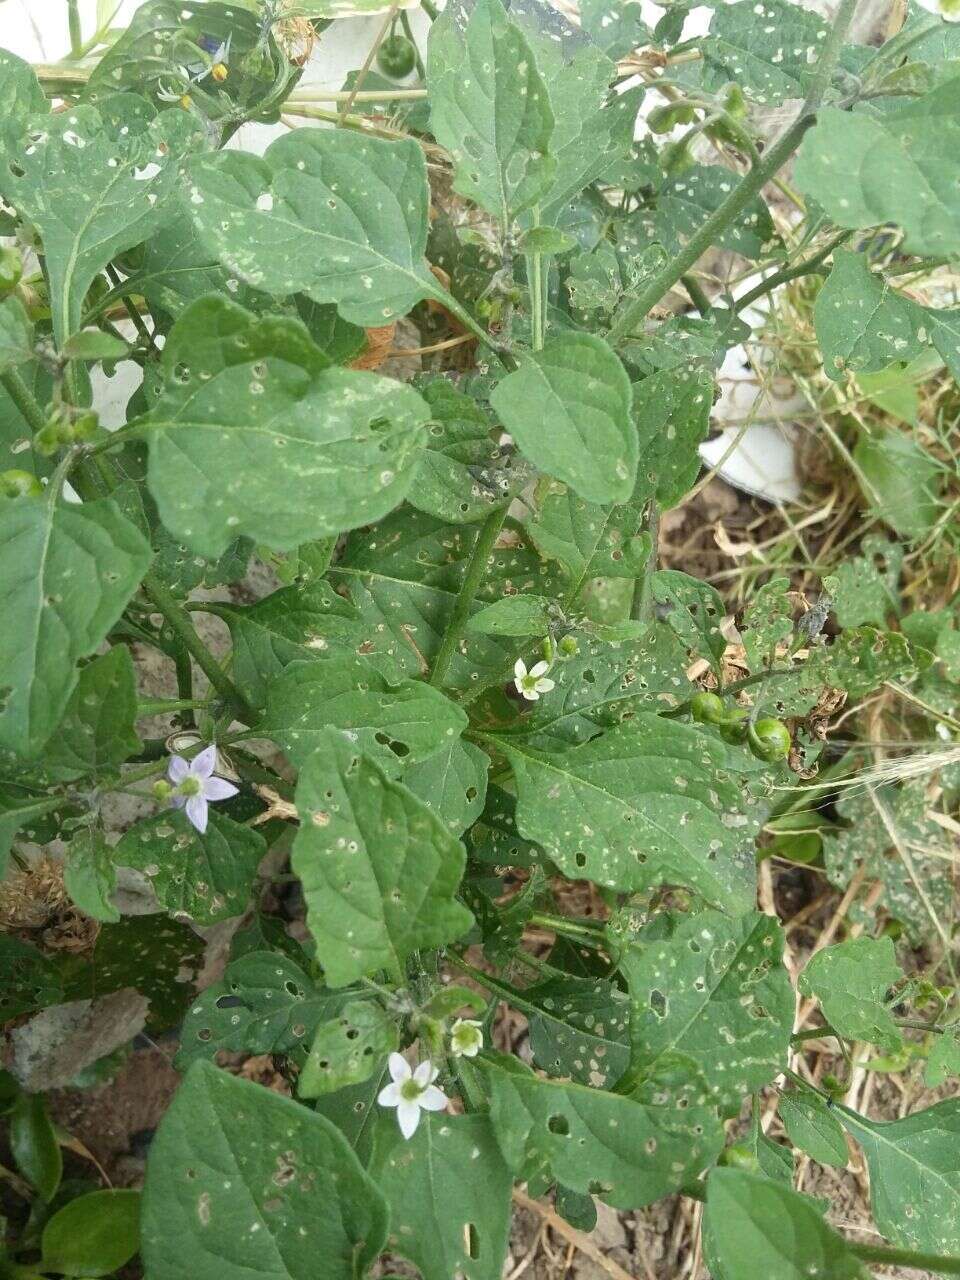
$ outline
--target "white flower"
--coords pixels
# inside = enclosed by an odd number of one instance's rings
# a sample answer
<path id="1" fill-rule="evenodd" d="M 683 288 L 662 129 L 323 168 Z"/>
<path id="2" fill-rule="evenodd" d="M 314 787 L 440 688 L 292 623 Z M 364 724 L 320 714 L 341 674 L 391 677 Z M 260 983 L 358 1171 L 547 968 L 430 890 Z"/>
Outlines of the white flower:
<path id="1" fill-rule="evenodd" d="M 221 778 L 213 776 L 217 757 L 216 745 L 211 745 L 189 761 L 178 755 L 171 756 L 168 768 L 168 778 L 177 786 L 171 802 L 178 808 L 185 808 L 186 816 L 197 831 L 203 834 L 208 826 L 208 802 L 225 800 L 237 794 L 239 788 Z"/>
<path id="2" fill-rule="evenodd" d="M 462 1056 L 470 1058 L 476 1057 L 483 1045 L 482 1024 L 478 1021 L 457 1018 L 451 1029 L 450 1042 L 451 1051 L 456 1056 Z"/>
<path id="3" fill-rule="evenodd" d="M 952 22 L 960 22 L 960 0 L 917 0 L 921 7 L 932 13 L 937 14 L 947 21 Z"/>
<path id="4" fill-rule="evenodd" d="M 383 1107 L 397 1107 L 397 1118 L 400 1130 L 405 1139 L 411 1138 L 418 1127 L 421 1110 L 434 1111 L 444 1111 L 448 1101 L 446 1095 L 433 1083 L 440 1071 L 427 1059 L 413 1069 L 399 1053 L 394 1052 L 389 1055 L 388 1066 L 392 1082 L 383 1088 L 378 1095 L 377 1101 Z"/>
<path id="5" fill-rule="evenodd" d="M 517 659 L 515 666 L 515 687 L 525 700 L 534 701 L 539 699 L 540 694 L 548 692 L 554 688 L 556 682 L 546 677 L 551 665 L 542 660 L 538 662 L 528 671 L 522 659 Z"/>

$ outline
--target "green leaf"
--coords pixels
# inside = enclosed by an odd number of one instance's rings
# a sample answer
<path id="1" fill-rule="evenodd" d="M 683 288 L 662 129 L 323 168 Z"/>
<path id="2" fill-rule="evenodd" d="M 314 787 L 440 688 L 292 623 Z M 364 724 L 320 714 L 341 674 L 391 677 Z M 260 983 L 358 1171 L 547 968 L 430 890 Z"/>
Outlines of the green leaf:
<path id="1" fill-rule="evenodd" d="M 293 131 L 269 145 L 262 159 L 234 151 L 199 157 L 191 164 L 192 191 L 190 209 L 203 239 L 229 271 L 254 288 L 280 296 L 302 291 L 319 303 L 334 302 L 345 321 L 370 328 L 391 323 L 425 298 L 446 298 L 424 261 L 429 195 L 423 151 L 414 140 L 388 142 L 343 131 L 308 128 Z"/>
<path id="2" fill-rule="evenodd" d="M 370 1172 L 389 1204 L 391 1229 L 387 1247 L 414 1262 L 425 1280 L 448 1280 L 455 1276 L 468 1280 L 500 1280 L 510 1235 L 512 1176 L 500 1153 L 489 1118 L 483 1115 L 444 1116 L 424 1114 L 413 1138 L 405 1142 L 392 1117 L 379 1117 Z"/>
<path id="3" fill-rule="evenodd" d="M 386 644 L 407 675 L 421 676 L 429 672 L 450 619 L 478 535 L 477 525 L 451 526 L 406 507 L 395 512 L 372 531 L 351 536 L 329 575 L 335 587 L 347 590 L 369 630 L 370 644 Z M 472 612 L 484 602 L 515 591 L 558 592 L 557 576 L 537 556 L 514 524 L 508 520 Z M 487 637 L 467 635 L 452 659 L 447 679 L 449 688 L 468 689 L 478 677 L 508 676 L 516 650 L 510 643 Z"/>
<path id="4" fill-rule="evenodd" d="M 25 1013 L 30 1013 L 62 1002 L 65 998 L 62 975 L 57 962 L 36 947 L 8 934 L 0 934 L 0 1018 L 5 1023 Z"/>
<path id="5" fill-rule="evenodd" d="M 77 679 L 76 662 L 96 650 L 121 614 L 149 565 L 150 549 L 139 531 L 108 501 L 74 504 L 59 502 L 49 489 L 43 499 L 19 498 L 0 503 L 0 597 L 4 606 L 4 626 L 0 635 L 0 680 L 8 692 L 0 710 L 0 746 L 26 757 L 35 756 L 51 736 L 64 713 Z"/>
<path id="6" fill-rule="evenodd" d="M 778 1110 L 788 1136 L 793 1144 L 819 1163 L 844 1169 L 850 1159 L 842 1127 L 823 1101 L 814 1095 L 800 1094 L 788 1094 L 781 1098 Z"/>
<path id="7" fill-rule="evenodd" d="M 703 79 L 704 87 L 711 92 L 720 92 L 732 81 L 740 85 L 748 96 L 760 104 L 775 105 L 787 99 L 804 97 L 810 85 L 828 28 L 818 15 L 786 0 L 763 0 L 759 8 L 754 0 L 736 0 L 732 3 L 717 6 L 713 13 L 708 36 L 699 42 L 705 65 Z"/>
<path id="8" fill-rule="evenodd" d="M 485 634 L 517 637 L 546 635 L 550 629 L 553 601 L 546 597 L 535 595 L 518 595 L 507 597 L 482 608 L 469 619 L 467 631 Z"/>
<path id="9" fill-rule="evenodd" d="M 860 472 L 871 504 L 878 515 L 896 532 L 905 538 L 921 538 L 936 525 L 943 511 L 939 495 L 944 476 L 941 465 L 919 442 L 896 431 L 881 431 L 872 436 L 861 435 L 853 452 L 853 458 Z"/>
<path id="10" fill-rule="evenodd" d="M 536 256 L 558 256 L 569 252 L 577 247 L 577 241 L 564 231 L 553 227 L 537 226 L 526 231 L 520 239 L 519 250 L 525 254 Z"/>
<path id="11" fill-rule="evenodd" d="M 313 1110 L 331 1121 L 347 1140 L 365 1168 L 369 1166 L 373 1148 L 376 1121 L 383 1113 L 376 1103 L 376 1099 L 382 1087 L 390 1080 L 386 1063 L 382 1063 L 382 1067 L 363 1083 L 342 1089 L 333 1094 L 320 1096 L 313 1103 Z"/>
<path id="12" fill-rule="evenodd" d="M 454 388 L 446 378 L 438 376 L 416 382 L 417 389 L 430 408 L 432 418 L 420 467 L 409 494 L 410 503 L 427 514 L 455 524 L 481 519 L 516 496 L 531 479 L 532 469 L 515 452 L 491 439 L 491 421 L 475 400 Z"/>
<path id="13" fill-rule="evenodd" d="M 41 1268 L 72 1277 L 98 1277 L 110 1275 L 126 1264 L 136 1253 L 139 1247 L 140 1192 L 136 1190 L 111 1189 L 95 1191 L 72 1200 L 50 1218 L 43 1229 Z"/>
<path id="14" fill-rule="evenodd" d="M 0 195 L 36 228 L 43 245 L 55 341 L 61 350 L 69 336 L 80 330 L 84 298 L 95 277 L 118 254 L 148 238 L 161 221 L 164 208 L 177 186 L 181 156 L 194 139 L 195 126 L 184 111 L 166 112 L 157 117 L 137 99 L 123 97 L 104 101 L 102 113 L 87 103 L 32 119 L 19 130 L 10 128 L 0 133 Z"/>
<path id="15" fill-rule="evenodd" d="M 0 50 L 0 109 L 5 128 L 20 126 L 31 116 L 48 110 L 48 103 L 34 71 L 28 63 L 6 50 Z"/>
<path id="16" fill-rule="evenodd" d="M 363 656 L 366 663 L 394 682 L 402 680 L 402 669 L 393 656 L 395 645 L 392 635 L 384 639 L 375 629 L 365 624 L 358 610 L 334 591 L 328 582 L 320 578 L 307 584 L 284 587 L 247 606 L 230 603 L 213 605 L 211 609 L 229 625 L 233 647 L 233 671 L 246 697 L 258 708 L 264 705 L 269 685 L 294 661 L 315 661 L 321 657 Z"/>
<path id="17" fill-rule="evenodd" d="M 9 1146 L 17 1167 L 43 1200 L 49 1203 L 57 1192 L 62 1176 L 62 1156 L 59 1144 L 42 1095 L 22 1093 L 16 1099 L 9 1113 Z"/>
<path id="18" fill-rule="evenodd" d="M 527 526 L 529 534 L 542 554 L 560 562 L 570 577 L 569 598 L 575 600 L 588 580 L 595 577 L 635 578 L 644 571 L 650 548 L 649 538 L 642 530 L 644 503 L 631 500 L 626 503 L 607 506 L 585 502 L 568 486 L 553 482 L 547 486 L 538 510 Z"/>
<path id="19" fill-rule="evenodd" d="M 630 414 L 632 395 L 627 373 L 610 347 L 601 338 L 588 334 L 568 333 L 549 339 L 542 351 L 525 354 L 519 369 L 507 375 L 495 388 L 490 401 L 506 430 L 515 437 L 523 452 L 541 469 L 572 487 L 582 498 L 596 503 L 625 502 L 633 495 L 637 462 L 637 436 Z"/>
<path id="20" fill-rule="evenodd" d="M 537 845 L 522 838 L 517 830 L 515 817 L 516 796 L 496 786 L 490 786 L 480 820 L 474 824 L 467 836 L 470 860 L 495 867 L 499 865 L 528 868 L 540 864 L 542 852 Z"/>
<path id="21" fill-rule="evenodd" d="M 0 302 L 0 372 L 34 359 L 33 328 L 26 310 L 18 296 L 12 295 Z"/>
<path id="22" fill-rule="evenodd" d="M 470 925 L 471 915 L 455 898 L 465 863 L 463 847 L 438 818 L 404 786 L 391 780 L 375 761 L 361 754 L 342 736 L 332 729 L 302 766 L 295 798 L 302 822 L 293 844 L 292 867 L 303 883 L 308 926 L 317 944 L 317 955 L 330 986 L 343 986 L 386 967 L 397 973 L 413 951 L 442 945 L 462 935 Z"/>
<path id="23" fill-rule="evenodd" d="M 175 1065 L 182 1072 L 197 1058 L 212 1059 L 221 1050 L 254 1054 L 291 1052 L 306 1044 L 307 1038 L 321 1020 L 336 1013 L 338 997 L 320 988 L 288 957 L 276 951 L 257 950 L 248 952 L 229 964 L 222 981 L 204 989 L 192 1004 L 185 1018 Z"/>
<path id="24" fill-rule="evenodd" d="M 662 507 L 668 508 L 676 505 L 688 491 L 699 473 L 701 463 L 697 447 L 707 436 L 714 393 L 713 377 L 692 361 L 688 365 L 657 371 L 634 385 L 634 413 L 639 440 L 638 489 L 653 494 Z"/>
<path id="25" fill-rule="evenodd" d="M 297 1092 L 300 1098 L 315 1098 L 368 1080 L 379 1068 L 382 1074 L 383 1061 L 400 1045 L 395 1021 L 381 1006 L 370 1000 L 356 1000 L 344 1005 L 336 1019 L 319 1024 L 309 1054 L 298 1080 Z"/>
<path id="26" fill-rule="evenodd" d="M 45 750 L 42 765 L 45 775 L 63 781 L 88 773 L 97 773 L 117 766 L 139 751 L 141 746 L 135 727 L 137 716 L 136 678 L 130 651 L 125 645 L 118 644 L 80 669 L 78 680 L 56 734 Z"/>
<path id="27" fill-rule="evenodd" d="M 256 316 L 221 298 L 205 298 L 192 305 L 174 325 L 163 351 L 164 388 L 158 400 L 140 424 L 150 441 L 149 486 L 163 522 L 175 537 L 203 556 L 218 557 L 241 532 L 278 550 L 290 549 L 307 540 L 373 521 L 391 511 L 413 481 L 429 411 L 413 389 L 371 373 L 333 368 L 299 321 Z"/>
<path id="28" fill-rule="evenodd" d="M 191 1068 L 159 1126 L 148 1157 L 142 1219 L 142 1250 L 146 1274 L 153 1280 L 182 1280 L 185 1270 L 196 1280 L 246 1280 L 253 1273 L 279 1280 L 315 1280 L 319 1258 L 327 1280 L 359 1280 L 385 1245 L 388 1209 L 377 1186 L 367 1177 L 345 1139 L 328 1120 L 291 1100 L 199 1061 Z"/>
<path id="29" fill-rule="evenodd" d="M 623 993 L 611 983 L 593 979 L 553 977 L 523 991 L 524 1000 L 539 1010 L 528 1015 L 530 1046 L 535 1064 L 554 1076 L 570 1078 L 576 1083 L 598 1088 L 613 1088 L 627 1067 L 629 1058 L 627 1030 L 629 1019 L 629 1003 Z"/>
<path id="30" fill-rule="evenodd" d="M 661 570 L 652 575 L 652 595 L 659 608 L 659 614 L 686 647 L 689 660 L 699 657 L 706 658 L 717 674 L 721 674 L 721 664 L 727 642 L 721 630 L 726 611 L 722 598 L 716 590 L 708 584 L 676 570 Z"/>
<path id="31" fill-rule="evenodd" d="M 206 925 L 241 915 L 247 906 L 257 869 L 266 852 L 266 843 L 259 833 L 211 809 L 206 832 L 202 834 L 194 829 L 183 812 L 172 811 L 141 820 L 126 832 L 116 847 L 114 857 L 117 865 L 133 867 L 146 876 L 164 909 Z"/>
<path id="32" fill-rule="evenodd" d="M 840 626 L 846 628 L 868 623 L 880 628 L 885 628 L 889 616 L 899 611 L 899 580 L 905 549 L 898 543 L 881 536 L 869 535 L 861 542 L 860 555 L 842 560 L 833 571 L 838 585 L 833 608 Z"/>
<path id="33" fill-rule="evenodd" d="M 13 840 L 22 829 L 25 833 L 25 838 L 32 839 L 34 824 L 63 806 L 62 797 L 42 796 L 22 789 L 0 790 L 0 876 L 5 874 Z"/>
<path id="34" fill-rule="evenodd" d="M 938 936 L 930 912 L 942 920 L 948 918 L 954 893 L 950 878 L 943 871 L 953 852 L 950 841 L 943 829 L 928 816 L 930 807 L 921 778 L 900 787 L 887 786 L 842 796 L 836 808 L 845 825 L 834 837 L 824 841 L 824 862 L 830 882 L 845 887 L 859 867 L 864 866 L 866 879 L 883 883 L 882 903 L 886 910 L 903 924 L 910 938 L 917 942 Z M 865 910 L 854 902 L 848 914 L 852 922 L 876 921 L 876 907 Z M 910 862 L 909 870 L 896 846 L 905 849 Z M 917 880 L 924 894 L 918 892 Z"/>
<path id="35" fill-rule="evenodd" d="M 839 1119 L 862 1147 L 870 1174 L 871 1202 L 874 1218 L 881 1233 L 902 1247 L 942 1254 L 960 1253 L 960 1102 L 955 1097 L 889 1123 L 874 1122 L 843 1107 L 836 1108 Z"/>
<path id="36" fill-rule="evenodd" d="M 617 60 L 624 58 L 638 46 L 647 43 L 649 38 L 647 26 L 644 21 L 642 5 L 636 0 L 628 0 L 624 3 L 619 3 L 615 0 L 580 0 L 580 13 L 582 27 L 596 44 L 612 59 Z"/>
<path id="37" fill-rule="evenodd" d="M 706 1107 L 647 1106 L 625 1096 L 539 1078 L 524 1071 L 507 1071 L 485 1063 L 491 1087 L 490 1117 L 505 1160 L 519 1180 L 553 1179 L 578 1192 L 591 1192 L 616 1208 L 629 1209 L 648 1204 L 678 1189 L 709 1163 L 723 1144 L 720 1124 Z"/>
<path id="38" fill-rule="evenodd" d="M 924 1081 L 928 1088 L 936 1088 L 943 1084 L 950 1076 L 960 1076 L 960 1039 L 955 1030 L 945 1028 L 943 1034 L 934 1035 L 924 1073 Z"/>
<path id="39" fill-rule="evenodd" d="M 474 744 L 457 738 L 425 759 L 406 767 L 403 772 L 403 784 L 424 802 L 454 835 L 460 835 L 483 811 L 486 794 L 490 760 L 487 754 Z"/>
<path id="40" fill-rule="evenodd" d="M 374 758 L 387 772 L 397 772 L 402 764 L 418 764 L 451 743 L 467 726 L 466 714 L 439 690 L 420 681 L 406 680 L 394 687 L 362 658 L 336 657 L 320 661 L 291 663 L 267 688 L 267 704 L 262 726 L 283 748 L 294 764 L 303 765 L 315 747 L 327 742 L 331 727 L 349 733 L 359 750 Z"/>
<path id="41" fill-rule="evenodd" d="M 865 1040 L 891 1052 L 900 1048 L 902 1037 L 886 1004 L 886 991 L 905 976 L 896 961 L 893 942 L 889 937 L 875 939 L 863 937 L 825 948 L 814 955 L 800 976 L 799 984 L 802 994 L 815 996 L 820 1002 L 824 1017 L 834 1030 L 853 1040 Z"/>
<path id="42" fill-rule="evenodd" d="M 430 29 L 427 68 L 431 131 L 454 159 L 454 189 L 498 219 L 502 229 L 507 231 L 518 214 L 538 202 L 548 188 L 556 163 L 547 153 L 554 123 L 545 86 L 528 43 L 499 0 L 478 0 L 469 7 L 456 3 L 448 6 Z"/>
<path id="43" fill-rule="evenodd" d="M 779 714 L 801 715 L 817 704 L 825 688 L 844 688 L 852 698 L 860 698 L 880 687 L 886 680 L 907 679 L 931 665 L 933 656 L 911 644 L 902 633 L 878 630 L 871 627 L 847 628 L 831 643 L 814 646 L 806 661 L 793 673 L 778 677 L 776 695 Z"/>
<path id="44" fill-rule="evenodd" d="M 752 906 L 754 887 L 753 853 L 736 832 L 745 823 L 738 788 L 723 771 L 727 756 L 720 743 L 692 726 L 662 719 L 648 712 L 636 712 L 628 721 L 563 754 L 546 754 L 502 737 L 495 740 L 514 770 L 518 796 L 517 821 L 521 834 L 542 844 L 547 854 L 570 879 L 588 879 L 606 887 L 631 892 L 666 883 L 685 884 L 737 916 Z"/>
<path id="45" fill-rule="evenodd" d="M 107 844 L 100 831 L 92 827 L 82 828 L 69 843 L 64 871 L 64 887 L 74 905 L 84 914 L 102 922 L 117 923 L 121 918 L 120 913 L 111 900 L 117 886 L 117 877 L 113 851 Z"/>
<path id="46" fill-rule="evenodd" d="M 514 732 L 526 743 L 546 751 L 562 751 L 567 745 L 576 745 L 596 735 L 599 729 L 612 727 L 628 720 L 636 711 L 652 711 L 676 705 L 691 688 L 682 672 L 685 661 L 683 650 L 670 631 L 656 624 L 641 638 L 612 643 L 580 639 L 578 653 L 555 664 L 550 674 L 556 687 L 526 709 Z"/>
<path id="47" fill-rule="evenodd" d="M 960 308 L 944 309 L 924 308 L 924 315 L 931 342 L 955 378 L 960 379 Z"/>
<path id="48" fill-rule="evenodd" d="M 760 1274 L 767 1280 L 807 1280 L 811 1277 L 827 1277 L 831 1280 L 869 1280 L 869 1275 L 841 1237 L 829 1227 L 808 1198 L 775 1181 L 730 1167 L 713 1170 L 708 1179 L 705 1224 L 717 1266 L 718 1280 L 750 1280 Z"/>
<path id="49" fill-rule="evenodd" d="M 773 659 L 778 645 L 792 634 L 793 628 L 792 618 L 793 604 L 790 598 L 790 582 L 788 578 L 781 577 L 769 580 L 754 592 L 744 612 L 741 629 L 749 670 L 758 671 Z"/>
<path id="50" fill-rule="evenodd" d="M 960 195 L 953 180 L 953 162 L 960 136 L 960 78 L 954 77 L 923 97 L 879 114 L 844 111 L 834 107 L 823 108 L 801 146 L 794 176 L 798 189 L 816 199 L 837 226 L 854 229 L 894 223 L 903 229 L 905 252 L 922 255 L 955 254 L 960 248 Z"/>
<path id="51" fill-rule="evenodd" d="M 830 275 L 818 294 L 814 309 L 815 329 L 822 353 L 824 373 L 836 381 L 849 371 L 856 373 L 882 370 L 896 361 L 908 361 L 922 353 L 924 346 L 917 334 L 924 317 L 921 308 L 892 290 L 883 279 L 871 271 L 865 254 L 836 249 Z"/>
<path id="52" fill-rule="evenodd" d="M 120 360 L 128 353 L 129 347 L 127 342 L 99 329 L 89 328 L 73 334 L 65 342 L 62 353 L 66 358 L 92 362 L 104 360 Z"/>
<path id="53" fill-rule="evenodd" d="M 656 238 L 670 254 L 676 254 L 703 223 L 723 203 L 736 181 L 736 175 L 723 165 L 694 165 L 665 182 L 657 194 L 653 225 Z M 755 260 L 767 254 L 776 234 L 771 216 L 764 202 L 758 197 L 750 201 L 746 208 L 718 237 L 716 246 Z"/>
<path id="54" fill-rule="evenodd" d="M 723 1116 L 736 1113 L 744 1096 L 765 1086 L 786 1064 L 796 1000 L 783 961 L 784 935 L 775 919 L 754 911 L 735 921 L 713 911 L 674 919 L 671 934 L 662 941 L 652 940 L 627 946 L 620 962 L 631 999 L 631 1036 L 634 1046 L 632 1089 L 647 1098 L 666 1089 L 672 1095 L 717 1106 Z"/>

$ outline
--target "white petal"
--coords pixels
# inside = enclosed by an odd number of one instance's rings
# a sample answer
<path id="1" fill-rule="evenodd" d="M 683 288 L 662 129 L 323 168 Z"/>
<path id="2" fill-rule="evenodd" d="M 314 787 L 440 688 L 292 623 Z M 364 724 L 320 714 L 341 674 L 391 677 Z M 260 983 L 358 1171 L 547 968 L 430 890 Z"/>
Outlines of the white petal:
<path id="1" fill-rule="evenodd" d="M 222 801 L 238 794 L 238 788 L 231 783 L 219 777 L 211 777 L 203 780 L 203 794 L 208 801 Z"/>
<path id="2" fill-rule="evenodd" d="M 389 1055 L 388 1062 L 388 1067 L 392 1080 L 398 1084 L 410 1079 L 412 1075 L 411 1069 L 405 1058 L 397 1052 L 394 1052 Z"/>
<path id="3" fill-rule="evenodd" d="M 207 828 L 208 820 L 208 806 L 207 801 L 201 794 L 188 798 L 185 808 L 187 817 L 191 823 L 200 834 L 204 834 Z"/>
<path id="4" fill-rule="evenodd" d="M 540 692 L 545 693 L 551 691 L 555 686 L 555 682 L 551 679 L 542 677 L 537 680 L 536 689 Z"/>
<path id="5" fill-rule="evenodd" d="M 168 778 L 175 784 L 180 784 L 190 771 L 190 767 L 187 761 L 182 757 L 178 755 L 171 756 L 168 766 Z"/>
<path id="6" fill-rule="evenodd" d="M 548 662 L 541 660 L 534 665 L 530 670 L 529 674 L 534 677 L 540 677 L 544 675 L 549 671 L 550 667 Z"/>
<path id="7" fill-rule="evenodd" d="M 524 699 L 531 701 L 535 701 L 539 700 L 539 694 L 535 688 L 529 688 L 525 686 L 519 689 Z"/>
<path id="8" fill-rule="evenodd" d="M 394 1082 L 381 1089 L 377 1097 L 377 1101 L 381 1106 L 388 1107 L 393 1107 L 398 1106 L 401 1100 L 400 1086 Z"/>
<path id="9" fill-rule="evenodd" d="M 473 1044 L 466 1048 L 460 1050 L 461 1055 L 469 1058 L 473 1058 L 477 1056 L 481 1046 L 480 1042 L 474 1042 Z"/>
<path id="10" fill-rule="evenodd" d="M 195 756 L 190 764 L 190 772 L 193 776 L 204 779 L 209 778 L 213 773 L 216 765 L 217 751 L 216 746 L 212 744 Z"/>
<path id="11" fill-rule="evenodd" d="M 418 1126 L 420 1118 L 420 1106 L 418 1101 L 404 1099 L 397 1105 L 397 1119 L 403 1138 L 408 1139 L 412 1137 Z"/>
<path id="12" fill-rule="evenodd" d="M 434 1068 L 430 1060 L 426 1059 L 417 1066 L 413 1073 L 413 1080 L 422 1088 L 430 1084 L 437 1076 L 438 1070 Z"/>
<path id="13" fill-rule="evenodd" d="M 515 676 L 518 681 L 523 679 L 527 674 L 527 669 L 523 660 L 518 658 L 515 664 L 514 669 Z"/>
<path id="14" fill-rule="evenodd" d="M 420 1108 L 430 1111 L 443 1111 L 446 1107 L 448 1100 L 443 1091 L 436 1086 L 431 1084 L 426 1088 L 417 1101 Z"/>

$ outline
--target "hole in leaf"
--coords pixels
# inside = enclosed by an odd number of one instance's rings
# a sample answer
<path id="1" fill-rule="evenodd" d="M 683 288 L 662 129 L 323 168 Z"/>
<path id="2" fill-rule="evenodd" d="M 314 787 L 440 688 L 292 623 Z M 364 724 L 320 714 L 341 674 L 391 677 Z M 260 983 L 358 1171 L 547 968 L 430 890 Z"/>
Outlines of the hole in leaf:
<path id="1" fill-rule="evenodd" d="M 551 1133 L 557 1134 L 563 1136 L 568 1136 L 570 1131 L 567 1118 L 561 1114 L 553 1114 L 548 1119 L 548 1128 Z"/>

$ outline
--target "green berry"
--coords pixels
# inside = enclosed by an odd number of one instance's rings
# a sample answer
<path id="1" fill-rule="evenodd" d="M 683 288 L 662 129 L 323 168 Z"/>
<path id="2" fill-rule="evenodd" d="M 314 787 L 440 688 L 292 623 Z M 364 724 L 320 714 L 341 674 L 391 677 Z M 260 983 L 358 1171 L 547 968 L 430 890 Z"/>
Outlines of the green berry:
<path id="1" fill-rule="evenodd" d="M 792 743 L 791 736 L 787 728 L 780 720 L 768 717 L 760 719 L 748 730 L 748 738 L 751 751 L 758 758 L 771 763 L 788 758 Z"/>
<path id="2" fill-rule="evenodd" d="M 723 721 L 725 713 L 723 701 L 717 694 L 705 691 L 696 693 L 690 700 L 690 709 L 693 719 L 701 723 L 718 725 Z"/>
<path id="3" fill-rule="evenodd" d="M 753 1172 L 760 1172 L 758 1159 L 754 1152 L 744 1144 L 735 1144 L 723 1149 L 718 1159 L 718 1164 L 723 1166 L 737 1168 Z"/>
<path id="4" fill-rule="evenodd" d="M 0 473 L 0 495 L 9 498 L 24 496 L 34 497 L 40 495 L 43 491 L 41 484 L 35 475 L 24 470 L 16 469 L 10 469 Z"/>
<path id="5" fill-rule="evenodd" d="M 58 452 L 64 442 L 63 423 L 59 418 L 53 417 L 46 424 L 33 438 L 33 449 L 43 456 L 49 457 Z"/>
<path id="6" fill-rule="evenodd" d="M 567 656 L 575 656 L 579 651 L 579 643 L 573 635 L 568 635 L 561 638 L 559 642 L 559 648 L 561 653 Z"/>
<path id="7" fill-rule="evenodd" d="M 416 63 L 416 52 L 413 44 L 405 35 L 393 34 L 383 41 L 379 49 L 377 57 L 378 65 L 385 75 L 395 79 L 402 79 L 411 73 Z"/>

